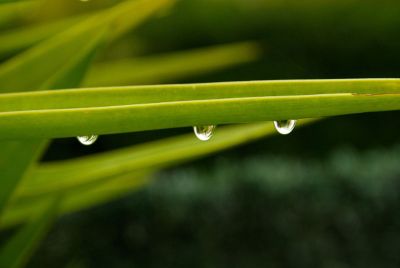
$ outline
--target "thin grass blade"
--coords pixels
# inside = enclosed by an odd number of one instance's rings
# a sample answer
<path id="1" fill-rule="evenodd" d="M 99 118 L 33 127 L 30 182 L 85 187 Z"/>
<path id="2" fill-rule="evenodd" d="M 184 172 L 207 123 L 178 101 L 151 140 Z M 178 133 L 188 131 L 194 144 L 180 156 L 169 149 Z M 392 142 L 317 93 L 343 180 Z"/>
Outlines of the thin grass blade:
<path id="1" fill-rule="evenodd" d="M 308 95 L 277 95 L 279 88 L 270 87 L 280 83 L 267 81 L 231 83 L 175 85 L 122 88 L 104 88 L 88 90 L 87 89 L 68 91 L 31 93 L 29 96 L 43 101 L 34 108 L 45 108 L 36 110 L 8 110 L 0 113 L 0 124 L 2 128 L 0 139 L 4 140 L 10 137 L 25 139 L 43 137 L 56 138 L 78 136 L 86 133 L 107 134 L 192 126 L 197 125 L 216 125 L 292 119 L 315 118 L 359 113 L 400 110 L 399 79 L 388 80 L 306 81 L 288 81 L 281 83 L 283 89 L 292 94 L 305 89 Z M 4 96 L 5 100 L 26 98 L 27 94 Z M 322 89 L 332 89 L 330 93 L 316 94 Z M 346 88 L 336 88 L 331 85 L 347 84 Z M 346 89 L 347 93 L 331 93 Z M 68 94 L 73 97 L 64 102 Z M 309 90 L 303 85 L 312 85 Z M 59 107 L 55 109 L 45 109 L 48 107 Z M 99 104 L 106 104 L 106 106 L 93 106 Z M 353 87 L 348 85 L 359 85 Z"/>
<path id="2" fill-rule="evenodd" d="M 213 72 L 230 67 L 256 60 L 259 56 L 261 52 L 259 47 L 256 43 L 248 42 L 240 43 L 216 46 L 166 54 L 140 58 L 127 59 L 109 62 L 95 64 L 88 74 L 83 85 L 90 87 L 97 86 L 115 86 L 132 85 L 167 82 L 174 81 L 183 77 L 192 76 L 198 76 L 205 73 Z"/>

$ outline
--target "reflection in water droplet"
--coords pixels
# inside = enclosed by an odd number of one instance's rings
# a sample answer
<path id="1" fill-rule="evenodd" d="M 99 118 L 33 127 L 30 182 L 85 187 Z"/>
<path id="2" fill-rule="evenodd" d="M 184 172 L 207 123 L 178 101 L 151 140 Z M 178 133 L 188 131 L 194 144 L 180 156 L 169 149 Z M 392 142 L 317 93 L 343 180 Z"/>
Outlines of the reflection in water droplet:
<path id="1" fill-rule="evenodd" d="M 198 139 L 202 141 L 207 141 L 213 136 L 216 125 L 208 125 L 204 126 L 195 126 L 193 127 L 194 131 L 195 134 Z"/>
<path id="2" fill-rule="evenodd" d="M 92 135 L 88 136 L 78 136 L 77 138 L 81 144 L 88 146 L 88 145 L 92 145 L 98 138 L 98 136 L 96 135 Z"/>
<path id="3" fill-rule="evenodd" d="M 297 120 L 282 120 L 278 121 L 274 121 L 274 125 L 276 129 L 280 134 L 285 135 L 286 135 L 292 132 L 296 125 Z"/>

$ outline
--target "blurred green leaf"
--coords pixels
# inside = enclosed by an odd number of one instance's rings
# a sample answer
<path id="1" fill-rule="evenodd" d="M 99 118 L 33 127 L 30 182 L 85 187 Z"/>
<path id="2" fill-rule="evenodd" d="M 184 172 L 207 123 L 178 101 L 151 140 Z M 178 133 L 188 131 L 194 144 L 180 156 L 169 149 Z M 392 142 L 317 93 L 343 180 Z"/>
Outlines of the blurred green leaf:
<path id="1" fill-rule="evenodd" d="M 37 6 L 37 2 L 33 1 L 27 1 L 1 2 L 0 0 L 0 26 L 3 26 L 8 24 L 19 19 L 29 11 L 33 8 Z"/>
<path id="2" fill-rule="evenodd" d="M 11 238 L 0 250 L 0 267 L 14 268 L 23 267 L 38 245 L 40 241 L 45 235 L 50 227 L 56 216 L 59 203 L 59 201 L 52 198 L 51 199 L 47 199 L 45 209 L 44 211 L 42 206 L 39 210 L 43 210 L 33 221 L 28 223 L 20 229 L 16 235 Z"/>
<path id="3" fill-rule="evenodd" d="M 139 58 L 119 60 L 118 61 L 101 63 L 95 64 L 88 74 L 83 85 L 90 86 L 111 86 L 154 83 L 177 80 L 177 79 L 191 75 L 200 75 L 204 73 L 214 72 L 225 68 L 252 61 L 258 58 L 260 53 L 260 48 L 256 43 L 249 42 L 239 43 L 202 48 L 193 50 Z"/>
<path id="4" fill-rule="evenodd" d="M 128 173 L 112 177 L 107 180 L 98 181 L 94 184 L 87 187 L 81 187 L 67 193 L 61 202 L 59 211 L 60 215 L 86 209 L 125 195 L 141 187 L 151 179 L 150 175 L 151 173 L 147 171 L 137 172 Z M 12 226 L 18 223 L 25 222 L 28 218 L 38 214 L 40 212 L 40 208 L 46 203 L 47 198 L 42 198 L 38 199 L 26 199 L 13 204 L 6 212 L 3 220 L 0 225 L 0 229 Z"/>
<path id="5" fill-rule="evenodd" d="M 6 205 L 6 204 L 20 180 L 23 176 L 34 164 L 31 159 L 37 159 L 42 153 L 45 147 L 43 144 L 37 141 L 32 141 L 28 140 L 26 141 L 18 141 L 4 142 L 0 143 L 2 147 L 0 154 L 1 185 L 0 190 L 0 211 L 2 211 Z M 1 222 L 1 216 L 0 219 Z"/>
<path id="6" fill-rule="evenodd" d="M 57 33 L 73 25 L 87 16 L 86 15 L 82 16 L 64 18 L 53 22 L 48 22 L 31 25 L 24 26 L 20 28 L 16 29 L 9 30 L 5 32 L 0 35 L 0 56 L 5 57 L 13 53 L 18 52 L 31 46 L 36 44 Z"/>
<path id="7" fill-rule="evenodd" d="M 17 197 L 47 194 L 74 188 L 128 172 L 143 170 L 157 170 L 164 167 L 190 160 L 231 147 L 235 146 L 244 142 L 248 142 L 274 133 L 276 132 L 271 122 L 249 125 L 232 126 L 218 129 L 218 135 L 216 135 L 207 143 L 202 142 L 195 138 L 193 134 L 174 137 L 100 154 L 64 161 L 46 164 L 41 164 L 31 175 L 16 193 Z M 58 180 L 52 179 L 57 174 Z"/>
<path id="8" fill-rule="evenodd" d="M 90 12 L 83 14 L 65 17 L 52 21 L 47 21 L 10 30 L 0 35 L 0 56 L 5 56 L 23 50 L 64 30 L 83 20 L 92 18 L 91 27 L 100 26 L 113 21 L 113 30 L 108 39 L 113 39 L 117 38 L 159 9 L 174 2 L 174 0 L 163 0 L 149 1 L 141 0 L 139 1 L 126 1 L 112 8 L 102 10 L 95 12 Z M 129 14 L 135 14 L 135 16 L 129 16 Z M 85 21 L 87 25 L 88 20 Z M 45 3 L 40 4 L 47 5 Z M 0 13 L 1 16 L 1 8 Z"/>
<path id="9" fill-rule="evenodd" d="M 161 8 L 172 3 L 172 0 L 158 0 L 154 1 L 145 0 L 131 1 L 124 2 L 112 8 L 98 12 L 62 33 L 3 64 L 0 68 L 0 91 L 7 92 L 26 91 L 39 89 L 38 84 L 42 85 L 44 77 L 63 66 L 64 62 L 70 60 L 73 55 L 78 53 L 81 47 L 87 43 L 91 36 L 99 34 L 98 32 L 103 32 L 105 28 L 112 27 L 112 31 L 109 32 L 108 38 L 116 38 L 138 24 Z M 24 76 L 24 80 L 19 78 Z M 50 61 L 44 59 L 51 59 Z"/>
<path id="10" fill-rule="evenodd" d="M 50 88 L 53 89 L 57 89 L 71 87 L 79 87 L 96 54 L 98 50 L 102 45 L 108 29 L 106 28 L 102 30 L 104 31 L 98 30 L 95 35 L 90 38 L 86 40 L 86 44 L 82 46 L 80 50 L 75 53 L 72 58 L 52 74 L 48 77 L 47 81 L 42 84 L 42 88 L 46 89 Z"/>
<path id="11" fill-rule="evenodd" d="M 13 199 L 12 206 L 6 212 L 0 228 L 25 220 L 30 215 L 35 213 L 35 206 L 30 206 L 37 202 L 42 203 L 42 199 L 57 192 L 66 192 L 66 198 L 74 199 L 77 192 L 81 199 L 88 199 L 81 209 L 96 204 L 97 197 L 102 199 L 104 194 L 108 200 L 118 197 L 122 193 L 127 193 L 137 188 L 135 183 L 131 190 L 126 182 L 112 182 L 126 177 L 135 180 L 142 173 L 148 177 L 148 173 L 154 172 L 162 168 L 181 163 L 262 138 L 277 133 L 271 122 L 254 124 L 218 128 L 218 134 L 206 143 L 197 140 L 193 134 L 174 137 L 127 148 L 75 159 L 51 163 L 42 164 L 36 168 L 32 174 L 17 190 Z M 98 187 L 109 184 L 118 186 L 118 191 L 114 194 L 97 192 Z M 301 120 L 299 125 L 306 125 L 316 120 Z M 96 192 L 95 196 L 85 196 L 87 192 L 92 192 Z M 74 207 L 73 211 L 80 209 L 78 202 Z M 54 180 L 55 175 L 58 179 Z"/>
<path id="12" fill-rule="evenodd" d="M 24 2 L 27 0 L 0 0 L 0 4 L 13 3 Z"/>

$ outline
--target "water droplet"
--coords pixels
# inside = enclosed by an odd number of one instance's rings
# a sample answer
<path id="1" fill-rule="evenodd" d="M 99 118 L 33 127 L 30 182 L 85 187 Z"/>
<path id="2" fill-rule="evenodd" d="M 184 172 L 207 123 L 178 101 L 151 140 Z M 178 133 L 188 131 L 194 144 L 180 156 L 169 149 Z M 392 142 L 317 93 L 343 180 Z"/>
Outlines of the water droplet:
<path id="1" fill-rule="evenodd" d="M 80 143 L 87 146 L 90 145 L 92 145 L 98 138 L 98 136 L 96 135 L 91 135 L 87 136 L 78 136 L 77 138 Z"/>
<path id="2" fill-rule="evenodd" d="M 207 141 L 213 136 L 216 125 L 206 125 L 204 126 L 194 126 L 193 129 L 196 136 L 199 140 L 203 141 Z"/>
<path id="3" fill-rule="evenodd" d="M 297 120 L 282 120 L 278 121 L 274 121 L 274 125 L 276 129 L 280 134 L 285 135 L 286 135 L 292 132 L 296 125 Z"/>

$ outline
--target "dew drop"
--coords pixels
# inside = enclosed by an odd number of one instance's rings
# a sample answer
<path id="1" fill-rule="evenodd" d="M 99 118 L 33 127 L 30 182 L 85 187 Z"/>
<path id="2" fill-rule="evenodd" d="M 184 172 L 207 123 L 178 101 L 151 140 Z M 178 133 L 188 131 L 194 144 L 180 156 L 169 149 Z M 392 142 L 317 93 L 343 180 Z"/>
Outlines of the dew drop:
<path id="1" fill-rule="evenodd" d="M 276 129 L 280 134 L 285 135 L 286 135 L 292 132 L 296 125 L 297 120 L 282 120 L 278 121 L 274 121 L 274 125 Z"/>
<path id="2" fill-rule="evenodd" d="M 90 145 L 91 145 L 98 139 L 98 135 L 91 135 L 89 136 L 78 136 L 77 138 L 80 143 L 87 146 Z"/>
<path id="3" fill-rule="evenodd" d="M 198 139 L 202 141 L 206 141 L 210 140 L 214 133 L 214 131 L 216 127 L 216 125 L 207 125 L 203 126 L 194 126 L 193 129 L 195 134 Z"/>

